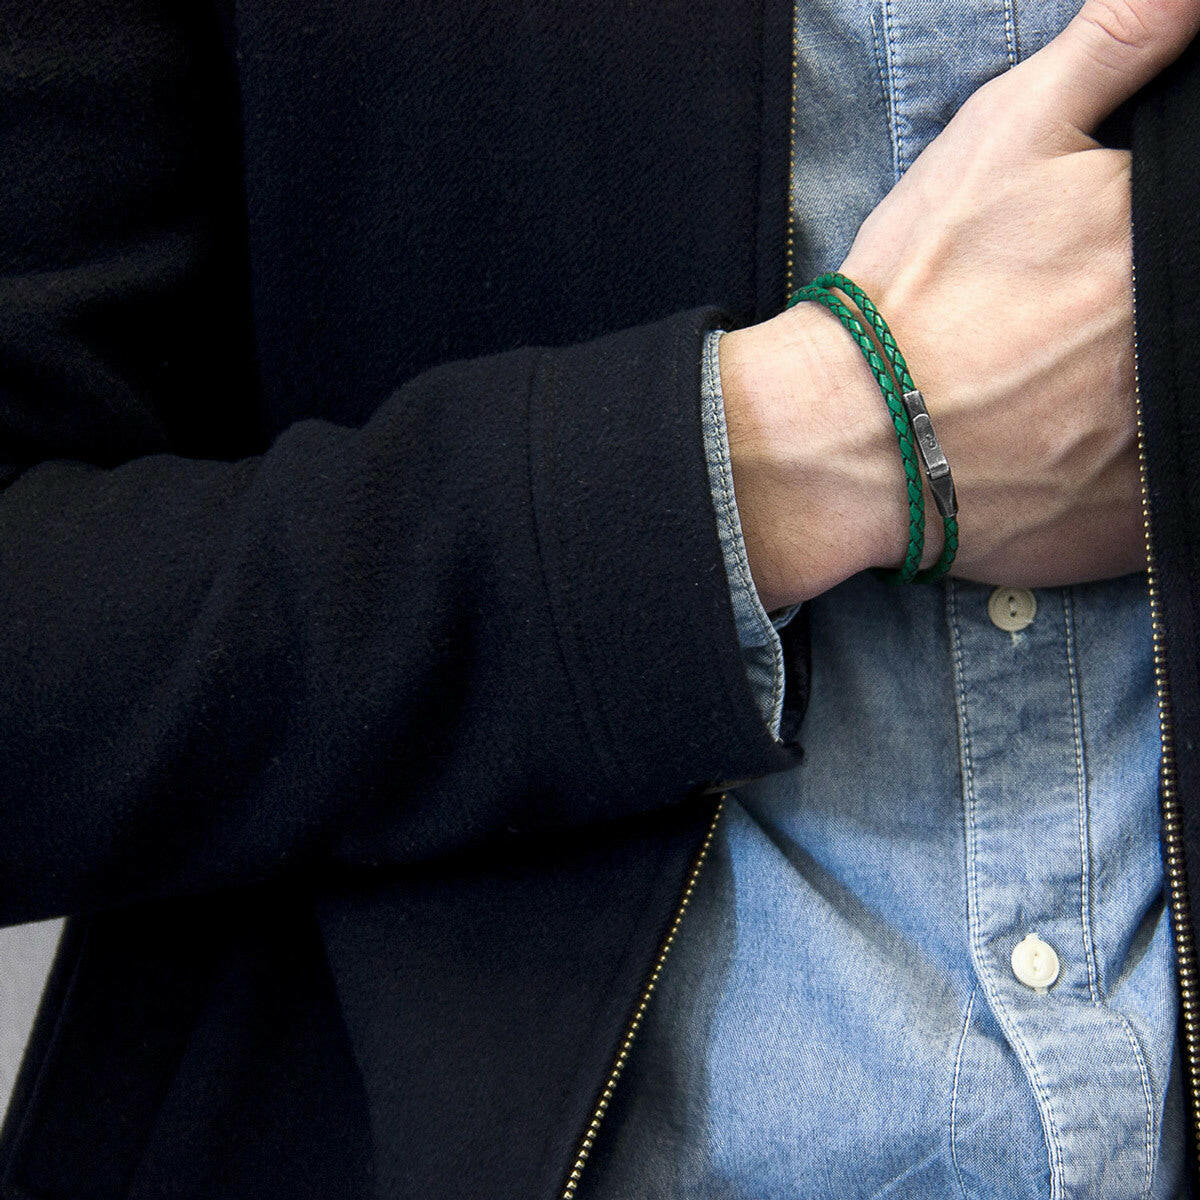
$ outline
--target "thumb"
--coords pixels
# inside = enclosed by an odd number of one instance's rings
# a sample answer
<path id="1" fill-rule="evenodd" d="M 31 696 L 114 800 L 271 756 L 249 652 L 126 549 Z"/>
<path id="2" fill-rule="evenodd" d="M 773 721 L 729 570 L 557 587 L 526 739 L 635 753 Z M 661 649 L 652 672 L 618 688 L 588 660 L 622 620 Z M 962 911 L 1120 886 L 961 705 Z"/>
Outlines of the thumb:
<path id="1" fill-rule="evenodd" d="M 1200 25 L 1200 0 L 1085 0 L 1080 10 L 1059 35 L 1007 75 L 1011 84 L 1035 96 L 1042 112 L 1090 135 L 1104 118 L 1161 71 L 1185 49 Z"/>

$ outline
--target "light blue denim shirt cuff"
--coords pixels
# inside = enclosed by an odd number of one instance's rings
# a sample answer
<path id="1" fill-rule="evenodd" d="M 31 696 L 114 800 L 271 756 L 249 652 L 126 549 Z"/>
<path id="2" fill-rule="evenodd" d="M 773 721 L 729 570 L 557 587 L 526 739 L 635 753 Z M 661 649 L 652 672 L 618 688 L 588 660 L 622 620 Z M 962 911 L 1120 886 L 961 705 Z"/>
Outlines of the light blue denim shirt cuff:
<path id="1" fill-rule="evenodd" d="M 732 470 L 720 377 L 718 347 L 725 330 L 713 330 L 706 336 L 702 354 L 702 418 L 707 465 L 739 642 L 750 683 L 772 735 L 778 739 L 785 685 L 785 673 L 781 640 L 778 633 L 801 607 L 795 604 L 770 616 L 764 609 L 752 578 L 734 492 Z"/>

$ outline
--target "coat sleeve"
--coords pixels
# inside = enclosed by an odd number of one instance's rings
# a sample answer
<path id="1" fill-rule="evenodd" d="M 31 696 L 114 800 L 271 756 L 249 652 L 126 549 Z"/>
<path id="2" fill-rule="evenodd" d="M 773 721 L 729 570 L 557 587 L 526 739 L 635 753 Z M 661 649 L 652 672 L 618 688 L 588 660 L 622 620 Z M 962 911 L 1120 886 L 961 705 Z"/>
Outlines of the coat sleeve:
<path id="1" fill-rule="evenodd" d="M 608 819 L 688 799 L 698 788 L 786 768 L 794 755 L 772 739 L 744 677 L 706 471 L 699 405 L 702 340 L 724 317 L 713 308 L 684 312 L 584 344 L 444 364 L 400 385 L 356 428 L 303 419 L 261 447 L 239 372 L 237 288 L 222 239 L 232 220 L 204 185 L 223 143 L 196 125 L 191 62 L 180 30 L 143 21 L 114 28 L 111 6 L 63 30 L 31 6 L 7 6 L 15 60 L 0 79 L 5 175 L 0 216 L 0 922 L 8 923 L 253 881 L 320 864 L 410 863 L 566 823 Z"/>

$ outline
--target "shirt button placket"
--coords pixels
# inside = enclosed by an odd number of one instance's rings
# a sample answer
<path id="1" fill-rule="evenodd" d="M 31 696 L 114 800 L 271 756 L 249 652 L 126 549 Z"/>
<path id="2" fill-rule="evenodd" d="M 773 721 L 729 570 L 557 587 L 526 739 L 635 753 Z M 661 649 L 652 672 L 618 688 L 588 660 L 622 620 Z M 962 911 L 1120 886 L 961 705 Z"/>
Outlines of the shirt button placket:
<path id="1" fill-rule="evenodd" d="M 962 751 L 970 939 L 978 981 L 1010 1047 L 1020 1061 L 1042 1118 L 1056 1197 L 1098 1193 L 1097 1167 L 1104 1164 L 1105 1184 L 1120 1179 L 1123 1186 L 1144 1187 L 1145 1115 L 1129 1098 L 1141 1096 L 1137 1068 L 1120 1021 L 1096 1002 L 1081 908 L 1081 841 L 1087 794 L 1081 739 L 1080 696 L 1066 594 L 1050 589 L 1037 593 L 1018 586 L 985 587 L 956 581 L 950 585 L 950 611 Z"/>

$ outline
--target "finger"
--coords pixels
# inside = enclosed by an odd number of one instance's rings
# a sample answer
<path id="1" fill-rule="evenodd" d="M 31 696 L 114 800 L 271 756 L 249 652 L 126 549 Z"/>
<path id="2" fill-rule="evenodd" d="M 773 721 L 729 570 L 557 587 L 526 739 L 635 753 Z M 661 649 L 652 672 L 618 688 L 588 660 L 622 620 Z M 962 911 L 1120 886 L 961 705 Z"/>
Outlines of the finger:
<path id="1" fill-rule="evenodd" d="M 1040 111 L 1053 120 L 1063 121 L 1090 135 L 1104 118 L 1159 73 L 1184 50 L 1200 26 L 1200 0 L 1087 0 L 1060 35 L 1004 76 L 1007 84 L 1037 98 Z"/>

